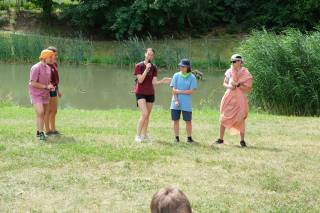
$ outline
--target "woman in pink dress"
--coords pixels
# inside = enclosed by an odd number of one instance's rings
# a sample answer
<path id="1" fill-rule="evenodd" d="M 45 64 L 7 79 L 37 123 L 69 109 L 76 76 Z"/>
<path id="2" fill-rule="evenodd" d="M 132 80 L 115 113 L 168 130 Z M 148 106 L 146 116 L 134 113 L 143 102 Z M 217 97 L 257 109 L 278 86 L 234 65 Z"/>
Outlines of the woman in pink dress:
<path id="1" fill-rule="evenodd" d="M 249 108 L 248 105 L 248 100 L 246 94 L 251 91 L 253 79 L 251 75 L 247 69 L 243 67 L 243 61 L 242 57 L 238 54 L 234 54 L 231 58 L 231 67 L 226 71 L 223 85 L 227 90 L 224 95 L 221 102 L 220 109 L 220 136 L 213 144 L 224 144 L 224 138 L 225 128 L 230 129 L 231 134 L 240 134 L 240 143 L 241 147 L 246 147 L 245 136 L 245 121 L 248 115 Z"/>

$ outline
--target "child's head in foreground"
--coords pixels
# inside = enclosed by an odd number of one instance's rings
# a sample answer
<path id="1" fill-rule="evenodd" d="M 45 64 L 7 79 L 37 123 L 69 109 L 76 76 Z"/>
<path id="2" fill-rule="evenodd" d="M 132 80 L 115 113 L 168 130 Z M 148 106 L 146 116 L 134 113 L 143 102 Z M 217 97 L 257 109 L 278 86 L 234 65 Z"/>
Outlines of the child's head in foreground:
<path id="1" fill-rule="evenodd" d="M 170 187 L 165 187 L 154 194 L 150 205 L 151 213 L 192 213 L 192 209 L 189 201 L 185 194 L 180 190 L 176 188 Z"/>

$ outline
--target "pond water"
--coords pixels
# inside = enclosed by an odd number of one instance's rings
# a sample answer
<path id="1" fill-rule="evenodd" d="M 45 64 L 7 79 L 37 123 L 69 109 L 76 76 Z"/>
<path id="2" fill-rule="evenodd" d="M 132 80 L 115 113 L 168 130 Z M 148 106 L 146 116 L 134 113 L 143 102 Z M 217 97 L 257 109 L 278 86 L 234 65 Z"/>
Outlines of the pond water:
<path id="1" fill-rule="evenodd" d="M 136 108 L 135 101 L 135 95 L 130 91 L 134 83 L 133 68 L 99 65 L 66 65 L 64 64 L 59 66 L 60 80 L 60 90 L 63 96 L 60 100 L 60 108 L 67 108 L 90 109 Z M 30 106 L 30 102 L 27 88 L 31 64 L 0 64 L 0 73 L 1 77 L 0 92 L 0 98 L 7 98 L 16 104 L 23 106 Z M 198 81 L 199 87 L 193 97 L 193 108 L 208 107 L 218 109 L 220 101 L 225 91 L 222 85 L 224 71 L 217 72 L 204 72 L 205 81 Z M 171 98 L 171 90 L 169 85 L 160 85 L 156 87 L 156 99 L 155 106 L 169 109 Z M 175 71 L 169 71 L 159 70 L 158 79 L 166 76 L 171 77 Z"/>

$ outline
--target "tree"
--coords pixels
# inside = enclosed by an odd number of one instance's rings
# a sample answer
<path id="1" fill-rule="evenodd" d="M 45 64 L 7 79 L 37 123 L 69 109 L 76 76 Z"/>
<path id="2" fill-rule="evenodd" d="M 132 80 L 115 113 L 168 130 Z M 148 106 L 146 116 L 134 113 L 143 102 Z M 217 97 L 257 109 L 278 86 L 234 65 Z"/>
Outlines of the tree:
<path id="1" fill-rule="evenodd" d="M 262 2 L 258 0 L 244 0 L 240 1 L 236 0 L 79 0 L 78 4 L 72 5 L 65 12 L 65 18 L 82 31 L 114 38 L 123 39 L 137 35 L 138 36 L 152 35 L 156 37 L 167 35 L 187 33 L 191 35 L 203 34 L 218 26 L 226 27 L 229 32 L 249 31 L 253 29 L 265 27 L 267 29 L 272 29 L 279 31 L 287 27 L 294 27 L 304 30 L 311 30 L 320 23 L 320 0 L 292 0 L 284 1 L 278 0 Z"/>
<path id="2" fill-rule="evenodd" d="M 47 19 L 51 18 L 52 16 L 53 4 L 53 0 L 29 0 L 34 3 L 40 7 L 42 8 L 43 12 L 43 16 Z"/>

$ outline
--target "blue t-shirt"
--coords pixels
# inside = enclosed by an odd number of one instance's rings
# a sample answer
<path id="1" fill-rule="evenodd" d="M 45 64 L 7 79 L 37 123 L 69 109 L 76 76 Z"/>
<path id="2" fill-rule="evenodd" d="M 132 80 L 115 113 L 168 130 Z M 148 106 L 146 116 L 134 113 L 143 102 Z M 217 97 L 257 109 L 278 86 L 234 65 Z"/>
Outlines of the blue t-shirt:
<path id="1" fill-rule="evenodd" d="M 180 72 L 176 72 L 178 73 L 175 73 L 172 79 L 170 86 L 176 89 L 181 90 L 192 90 L 197 88 L 197 81 L 196 77 L 192 74 L 185 78 L 183 77 L 182 76 Z M 191 95 L 183 94 L 177 94 L 177 97 L 179 102 L 179 106 L 177 108 L 175 104 L 174 95 L 172 98 L 171 105 L 170 109 L 174 109 L 179 110 L 192 112 L 192 97 Z"/>

